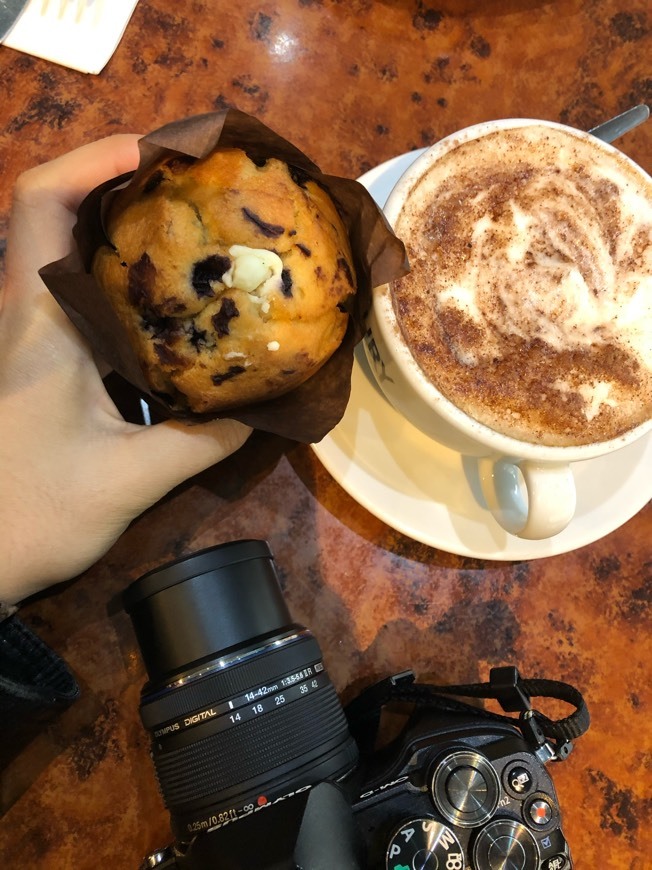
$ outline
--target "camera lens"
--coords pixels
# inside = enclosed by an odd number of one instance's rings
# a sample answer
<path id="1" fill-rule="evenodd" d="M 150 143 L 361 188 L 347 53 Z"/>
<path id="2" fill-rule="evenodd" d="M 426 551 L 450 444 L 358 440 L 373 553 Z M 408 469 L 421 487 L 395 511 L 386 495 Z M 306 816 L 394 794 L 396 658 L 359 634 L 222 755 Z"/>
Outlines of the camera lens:
<path id="1" fill-rule="evenodd" d="M 323 780 L 340 780 L 356 766 L 357 754 L 339 699 L 327 675 L 317 641 L 306 628 L 293 623 L 282 595 L 270 549 L 264 541 L 244 540 L 218 546 L 172 562 L 139 578 L 124 594 L 124 605 L 131 618 L 149 678 L 142 691 L 140 713 L 145 728 L 151 733 L 153 761 L 175 835 L 184 841 L 201 832 L 212 831 L 260 811 Z"/>

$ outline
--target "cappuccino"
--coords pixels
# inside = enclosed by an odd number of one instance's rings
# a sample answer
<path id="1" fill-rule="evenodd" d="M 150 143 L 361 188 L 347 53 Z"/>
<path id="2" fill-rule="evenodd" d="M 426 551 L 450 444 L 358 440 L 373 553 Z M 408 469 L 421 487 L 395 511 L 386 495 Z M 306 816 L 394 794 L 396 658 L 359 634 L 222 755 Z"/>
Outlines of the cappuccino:
<path id="1" fill-rule="evenodd" d="M 617 150 L 571 128 L 528 121 L 514 123 L 473 138 L 461 136 L 414 183 L 393 226 L 406 246 L 412 271 L 390 285 L 391 299 L 404 341 L 426 378 L 459 409 L 493 430 L 523 441 L 550 446 L 586 445 L 614 439 L 652 417 L 652 179 Z"/>

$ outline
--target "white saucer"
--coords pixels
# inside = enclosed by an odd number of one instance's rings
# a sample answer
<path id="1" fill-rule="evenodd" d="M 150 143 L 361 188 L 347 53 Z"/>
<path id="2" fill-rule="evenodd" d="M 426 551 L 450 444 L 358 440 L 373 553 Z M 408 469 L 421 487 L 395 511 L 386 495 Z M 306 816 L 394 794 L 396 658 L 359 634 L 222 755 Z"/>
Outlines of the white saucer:
<path id="1" fill-rule="evenodd" d="M 441 446 L 407 422 L 390 405 L 379 390 L 368 367 L 360 344 L 354 361 L 350 400 L 341 422 L 312 449 L 335 480 L 363 507 L 393 528 L 415 540 L 452 554 L 499 561 L 530 560 L 568 552 L 600 539 L 629 520 L 652 498 L 652 434 L 608 456 L 573 465 L 577 491 L 577 513 L 568 527 L 555 537 L 540 541 L 524 540 L 504 532 L 486 508 L 476 478 L 475 461 Z M 382 208 L 397 179 L 421 151 L 404 154 L 373 169 L 359 179 Z"/>

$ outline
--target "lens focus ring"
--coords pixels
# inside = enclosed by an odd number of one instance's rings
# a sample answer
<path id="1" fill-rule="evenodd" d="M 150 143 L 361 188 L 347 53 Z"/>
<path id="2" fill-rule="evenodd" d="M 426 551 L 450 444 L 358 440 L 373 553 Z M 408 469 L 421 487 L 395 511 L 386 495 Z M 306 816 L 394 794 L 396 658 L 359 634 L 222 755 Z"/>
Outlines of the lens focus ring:
<path id="1" fill-rule="evenodd" d="M 246 790 L 252 779 L 264 776 L 258 787 L 279 775 L 278 768 L 299 758 L 306 763 L 345 742 L 348 736 L 347 724 L 334 688 L 330 685 L 312 697 L 203 739 L 199 739 L 180 749 L 153 756 L 166 805 L 172 810 L 187 802 L 202 801 L 218 792 L 224 798 L 237 786 L 238 792 Z"/>

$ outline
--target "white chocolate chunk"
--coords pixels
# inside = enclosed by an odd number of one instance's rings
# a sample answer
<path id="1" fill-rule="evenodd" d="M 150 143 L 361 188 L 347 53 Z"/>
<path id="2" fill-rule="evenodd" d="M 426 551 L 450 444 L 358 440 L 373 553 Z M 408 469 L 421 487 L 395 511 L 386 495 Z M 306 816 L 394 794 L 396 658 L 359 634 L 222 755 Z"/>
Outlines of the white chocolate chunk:
<path id="1" fill-rule="evenodd" d="M 263 249 L 255 249 L 239 245 L 233 245 L 229 250 L 229 254 L 232 259 L 232 264 L 228 271 L 223 274 L 222 281 L 227 287 L 240 289 L 250 294 L 265 295 L 273 289 L 281 289 L 283 264 L 281 259 L 276 253 Z"/>

